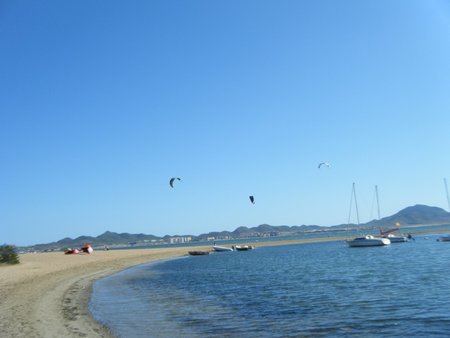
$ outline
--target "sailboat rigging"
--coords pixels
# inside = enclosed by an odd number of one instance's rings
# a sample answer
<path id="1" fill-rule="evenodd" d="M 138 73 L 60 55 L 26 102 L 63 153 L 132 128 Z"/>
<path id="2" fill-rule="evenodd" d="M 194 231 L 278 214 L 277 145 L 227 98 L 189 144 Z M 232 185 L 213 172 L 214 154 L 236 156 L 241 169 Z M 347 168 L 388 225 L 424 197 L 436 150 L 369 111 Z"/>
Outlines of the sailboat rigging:
<path id="1" fill-rule="evenodd" d="M 448 189 L 447 182 L 446 178 L 444 178 L 444 184 L 446 192 L 446 194 L 448 205 L 449 213 L 450 211 L 450 201 Z"/>
<path id="2" fill-rule="evenodd" d="M 448 189 L 447 182 L 446 178 L 444 178 L 444 187 L 445 185 L 446 195 L 448 204 L 449 212 L 450 210 L 450 201 Z M 450 241 L 450 235 L 445 235 L 447 236 L 442 236 L 438 239 L 441 241 Z"/>
<path id="3" fill-rule="evenodd" d="M 391 243 L 389 239 L 376 237 L 372 235 L 366 235 L 363 237 L 358 237 L 346 241 L 349 247 L 360 247 L 379 246 L 383 246 Z M 353 199 L 355 200 L 355 206 L 356 210 L 358 227 L 359 227 L 359 214 L 356 196 L 355 183 L 353 183 L 352 187 L 352 191 L 350 205 L 349 217 L 348 224 L 350 223 L 350 219 Z"/>

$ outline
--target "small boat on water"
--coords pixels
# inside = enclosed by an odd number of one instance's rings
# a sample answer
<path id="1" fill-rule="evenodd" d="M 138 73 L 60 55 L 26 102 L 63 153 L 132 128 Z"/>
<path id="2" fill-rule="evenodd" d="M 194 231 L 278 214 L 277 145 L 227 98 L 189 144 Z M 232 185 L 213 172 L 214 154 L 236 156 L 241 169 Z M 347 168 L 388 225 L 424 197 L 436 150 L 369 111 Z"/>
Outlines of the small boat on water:
<path id="1" fill-rule="evenodd" d="M 391 243 L 389 239 L 385 238 L 383 238 L 375 237 L 371 235 L 367 235 L 363 237 L 359 237 L 349 240 L 346 241 L 350 248 L 351 247 L 359 247 L 378 246 L 382 246 L 387 245 Z"/>
<path id="2" fill-rule="evenodd" d="M 237 251 L 246 251 L 254 249 L 254 246 L 248 245 L 237 245 L 232 247 Z"/>
<path id="3" fill-rule="evenodd" d="M 402 235 L 393 234 L 393 232 L 400 230 L 400 223 L 396 222 L 394 228 L 389 228 L 391 229 L 384 230 L 380 228 L 380 237 L 383 238 L 387 239 L 392 243 L 399 243 L 408 242 L 409 238 L 403 235 Z M 378 192 L 378 188 L 376 184 L 375 188 L 376 202 L 378 210 L 378 220 L 380 220 L 380 206 Z"/>
<path id="4" fill-rule="evenodd" d="M 444 241 L 442 242 L 449 241 L 450 243 L 450 235 L 445 235 L 447 236 L 443 236 L 439 237 L 438 241 Z"/>
<path id="5" fill-rule="evenodd" d="M 208 251 L 189 251 L 189 253 L 188 251 L 189 255 L 196 256 L 205 255 L 209 255 L 210 252 Z"/>
<path id="6" fill-rule="evenodd" d="M 384 235 L 383 234 L 382 238 L 386 238 L 390 240 L 391 243 L 397 243 L 408 242 L 409 240 L 407 236 L 399 235 L 395 235 L 391 233 L 390 234 Z"/>
<path id="7" fill-rule="evenodd" d="M 233 248 L 225 247 L 223 246 L 213 245 L 213 247 L 212 247 L 214 251 L 219 252 L 226 252 L 233 251 Z"/>

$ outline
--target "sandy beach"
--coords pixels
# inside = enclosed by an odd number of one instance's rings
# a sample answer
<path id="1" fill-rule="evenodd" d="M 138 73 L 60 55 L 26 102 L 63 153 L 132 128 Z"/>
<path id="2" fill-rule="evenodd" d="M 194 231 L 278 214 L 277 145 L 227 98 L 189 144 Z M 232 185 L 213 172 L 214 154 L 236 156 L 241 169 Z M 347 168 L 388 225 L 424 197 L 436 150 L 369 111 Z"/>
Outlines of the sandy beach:
<path id="1" fill-rule="evenodd" d="M 11 266 L 0 266 L 0 330 L 2 337 L 111 337 L 110 332 L 94 320 L 89 313 L 88 306 L 92 284 L 97 279 L 135 265 L 175 257 L 187 255 L 189 250 L 208 250 L 212 247 L 199 246 L 197 247 L 158 248 L 123 250 L 95 251 L 91 254 L 65 255 L 61 252 L 28 254 L 20 255 L 20 264 Z M 255 246 L 296 244 L 312 242 L 344 240 L 344 237 L 329 237 L 325 238 L 289 241 L 259 242 Z"/>
<path id="2" fill-rule="evenodd" d="M 187 254 L 188 248 L 166 248 L 162 249 L 150 249 L 95 251 L 91 254 L 65 255 L 61 252 L 28 254 L 20 255 L 21 263 L 17 265 L 0 267 L 0 331 L 2 337 L 110 337 L 108 330 L 101 326 L 91 318 L 88 309 L 88 304 L 93 281 L 99 278 L 138 264 Z"/>

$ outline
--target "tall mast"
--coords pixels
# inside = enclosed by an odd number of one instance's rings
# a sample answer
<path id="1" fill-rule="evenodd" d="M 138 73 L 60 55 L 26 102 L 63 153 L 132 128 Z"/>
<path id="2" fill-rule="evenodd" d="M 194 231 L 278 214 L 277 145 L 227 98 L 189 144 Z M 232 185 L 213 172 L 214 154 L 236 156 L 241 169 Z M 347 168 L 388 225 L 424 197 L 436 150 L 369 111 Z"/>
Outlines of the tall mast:
<path id="1" fill-rule="evenodd" d="M 355 201 L 356 212 L 357 218 L 357 225 L 359 226 L 360 223 L 359 218 L 359 212 L 357 203 L 355 187 L 355 183 L 352 184 L 352 189 L 350 202 L 350 206 L 349 211 L 348 220 L 347 224 L 349 225 L 350 223 L 352 208 L 353 202 L 353 198 Z"/>
<path id="2" fill-rule="evenodd" d="M 357 222 L 358 226 L 360 225 L 359 214 L 357 200 L 356 196 L 355 183 L 353 183 L 353 190 L 355 202 L 356 212 L 357 218 Z"/>
<path id="3" fill-rule="evenodd" d="M 444 184 L 446 192 L 446 195 L 448 204 L 449 212 L 450 210 L 450 201 L 448 189 L 447 182 L 446 178 L 444 178 Z"/>
<path id="4" fill-rule="evenodd" d="M 377 205 L 378 219 L 380 219 L 380 206 L 379 202 L 378 189 L 377 185 L 375 185 L 375 189 L 376 199 Z"/>

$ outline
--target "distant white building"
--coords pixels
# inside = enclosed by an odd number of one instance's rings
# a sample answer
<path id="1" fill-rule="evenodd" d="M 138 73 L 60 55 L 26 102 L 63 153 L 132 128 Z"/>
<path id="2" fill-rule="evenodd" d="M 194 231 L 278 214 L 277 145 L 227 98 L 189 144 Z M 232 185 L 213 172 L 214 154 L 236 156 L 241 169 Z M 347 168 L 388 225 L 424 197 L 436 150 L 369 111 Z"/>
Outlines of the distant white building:
<path id="1" fill-rule="evenodd" d="M 171 244 L 186 243 L 193 241 L 191 236 L 182 236 L 180 237 L 172 237 L 169 239 L 169 243 Z"/>

